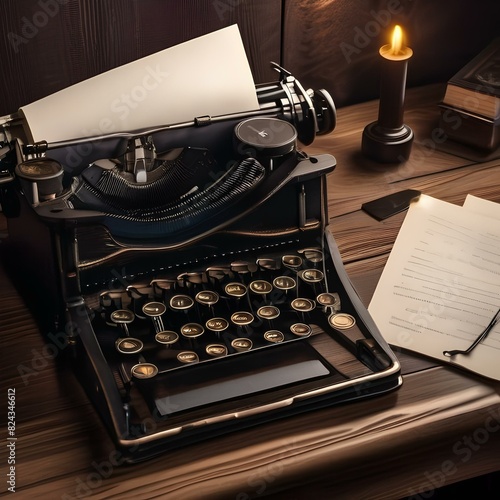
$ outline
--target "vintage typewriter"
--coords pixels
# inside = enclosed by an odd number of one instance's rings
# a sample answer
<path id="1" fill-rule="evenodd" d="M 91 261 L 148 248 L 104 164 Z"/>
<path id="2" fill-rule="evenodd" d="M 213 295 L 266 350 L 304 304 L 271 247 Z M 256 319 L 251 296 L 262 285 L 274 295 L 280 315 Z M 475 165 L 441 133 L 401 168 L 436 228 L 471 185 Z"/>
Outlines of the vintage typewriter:
<path id="1" fill-rule="evenodd" d="M 132 463 L 177 446 L 299 412 L 384 393 L 401 385 L 400 366 L 350 284 L 328 226 L 326 175 L 334 170 L 335 158 L 330 155 L 307 156 L 297 145 L 309 145 L 317 134 L 331 133 L 335 126 L 335 108 L 329 93 L 307 90 L 289 73 L 276 65 L 278 81 L 255 86 L 260 109 L 241 115 L 198 118 L 187 124 L 60 143 L 27 143 L 13 121 L 3 125 L 1 204 L 9 224 L 9 244 L 21 265 L 16 276 L 27 278 L 27 299 L 47 332 L 64 332 L 65 340 L 61 347 L 124 457 Z M 68 162 L 78 151 L 79 162 Z"/>

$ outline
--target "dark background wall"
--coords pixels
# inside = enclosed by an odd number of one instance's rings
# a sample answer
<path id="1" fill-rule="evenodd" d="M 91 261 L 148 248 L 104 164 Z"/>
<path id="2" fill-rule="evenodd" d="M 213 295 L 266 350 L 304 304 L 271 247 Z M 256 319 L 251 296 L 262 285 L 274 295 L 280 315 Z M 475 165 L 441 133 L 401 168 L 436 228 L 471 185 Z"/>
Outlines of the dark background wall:
<path id="1" fill-rule="evenodd" d="M 21 106 L 102 72 L 184 41 L 238 22 L 256 83 L 276 80 L 276 73 L 270 69 L 269 61 L 281 62 L 307 87 L 328 89 L 339 106 L 378 97 L 378 47 L 387 42 L 390 30 L 395 23 L 400 23 L 406 31 L 408 45 L 415 51 L 409 67 L 408 82 L 410 86 L 439 81 L 445 81 L 496 36 L 500 36 L 500 2 L 496 0 L 140 0 L 0 0 L 0 57 L 2 77 L 0 83 L 0 116 L 14 111 Z"/>
<path id="2" fill-rule="evenodd" d="M 281 40 L 281 0 L 0 0 L 0 24 L 1 28 L 0 55 L 2 78 L 0 89 L 0 116 L 15 111 L 20 106 L 105 71 L 185 41 L 233 24 L 238 24 L 253 73 L 257 82 L 274 79 L 274 71 L 270 70 L 269 60 L 279 61 Z"/>
<path id="3" fill-rule="evenodd" d="M 445 82 L 494 38 L 500 36 L 500 0 L 292 0 L 285 1 L 283 59 L 284 65 L 297 76 L 304 85 L 319 88 L 325 87 L 331 91 L 338 105 L 362 101 L 378 97 L 379 68 L 378 48 L 389 42 L 393 26 L 398 23 L 403 27 L 407 44 L 414 52 L 408 67 L 408 86 L 414 86 L 441 81 Z"/>

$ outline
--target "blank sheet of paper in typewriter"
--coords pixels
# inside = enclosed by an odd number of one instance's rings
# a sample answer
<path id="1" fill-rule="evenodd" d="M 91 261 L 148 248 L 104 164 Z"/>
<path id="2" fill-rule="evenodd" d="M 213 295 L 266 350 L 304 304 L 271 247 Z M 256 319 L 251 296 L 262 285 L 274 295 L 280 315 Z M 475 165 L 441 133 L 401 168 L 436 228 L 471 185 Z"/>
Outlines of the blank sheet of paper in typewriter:
<path id="1" fill-rule="evenodd" d="M 237 25 L 233 25 L 167 49 L 114 69 L 79 83 L 20 108 L 20 112 L 26 122 L 26 132 L 33 142 L 40 141 L 55 142 L 127 132 L 193 121 L 197 116 L 216 116 L 259 109 L 259 105 L 251 72 Z"/>

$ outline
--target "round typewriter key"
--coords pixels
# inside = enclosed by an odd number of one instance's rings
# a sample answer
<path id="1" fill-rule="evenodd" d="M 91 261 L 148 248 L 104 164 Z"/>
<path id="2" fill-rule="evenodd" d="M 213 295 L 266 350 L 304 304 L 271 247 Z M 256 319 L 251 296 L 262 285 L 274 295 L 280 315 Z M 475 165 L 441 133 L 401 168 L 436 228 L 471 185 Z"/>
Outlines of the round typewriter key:
<path id="1" fill-rule="evenodd" d="M 277 307 L 273 306 L 263 306 L 258 309 L 257 314 L 261 319 L 265 319 L 270 320 L 275 319 L 280 315 L 280 311 Z"/>
<path id="2" fill-rule="evenodd" d="M 231 282 L 231 283 L 226 284 L 224 289 L 226 294 L 229 296 L 238 298 L 243 297 L 247 293 L 247 289 L 245 285 L 240 283 L 235 282 Z"/>
<path id="3" fill-rule="evenodd" d="M 339 306 L 340 302 L 340 297 L 336 294 L 329 293 L 325 292 L 318 295 L 316 299 L 318 303 L 322 306 L 327 307 L 335 307 Z"/>
<path id="4" fill-rule="evenodd" d="M 301 272 L 300 275 L 305 282 L 312 283 L 316 283 L 320 282 L 323 278 L 324 276 L 322 271 L 315 269 L 306 269 Z"/>
<path id="5" fill-rule="evenodd" d="M 129 324 L 134 320 L 135 316 L 133 312 L 129 310 L 125 309 L 120 309 L 113 311 L 110 316 L 110 318 L 114 323 L 119 324 Z"/>
<path id="6" fill-rule="evenodd" d="M 235 325 L 240 326 L 246 326 L 252 323 L 254 319 L 254 317 L 251 313 L 243 311 L 238 311 L 240 312 L 236 312 L 231 315 L 231 320 Z"/>
<path id="7" fill-rule="evenodd" d="M 268 281 L 262 280 L 255 280 L 250 283 L 249 287 L 252 292 L 263 295 L 270 293 L 272 290 L 272 285 Z"/>
<path id="8" fill-rule="evenodd" d="M 123 309 L 122 301 L 124 294 L 124 292 L 120 290 L 117 291 L 108 291 L 102 292 L 99 296 L 99 301 L 101 306 L 105 309 L 113 308 L 116 309 Z"/>
<path id="9" fill-rule="evenodd" d="M 159 302 L 151 302 L 144 304 L 144 305 L 142 309 L 144 314 L 151 317 L 155 317 L 160 316 L 165 313 L 166 309 L 166 307 L 163 303 Z"/>
<path id="10" fill-rule="evenodd" d="M 282 257 L 282 261 L 284 265 L 290 268 L 297 269 L 301 266 L 303 261 L 301 257 L 300 256 L 292 255 L 285 255 L 283 256 Z"/>
<path id="11" fill-rule="evenodd" d="M 310 248 L 302 250 L 302 252 L 305 258 L 309 261 L 314 263 L 318 263 L 323 261 L 323 255 L 321 251 L 321 250 L 313 248 Z"/>
<path id="12" fill-rule="evenodd" d="M 125 338 L 121 338 L 117 340 L 115 344 L 116 348 L 120 353 L 125 354 L 134 354 L 140 352 L 143 348 L 143 342 L 135 338 L 127 337 Z"/>
<path id="13" fill-rule="evenodd" d="M 296 323 L 290 326 L 290 331 L 295 335 L 301 337 L 307 337 L 312 334 L 312 330 L 310 326 L 303 323 Z"/>
<path id="14" fill-rule="evenodd" d="M 138 317 L 144 319 L 144 313 L 142 309 L 144 304 L 150 302 L 150 296 L 154 289 L 148 284 L 142 283 L 144 284 L 129 285 L 126 289 L 127 293 L 131 300 L 129 307 L 135 312 Z"/>
<path id="15" fill-rule="evenodd" d="M 203 275 L 197 272 L 185 272 L 177 276 L 177 282 L 182 285 L 180 286 L 198 285 L 202 283 L 203 281 Z"/>
<path id="16" fill-rule="evenodd" d="M 172 297 L 169 302 L 170 307 L 174 310 L 186 310 L 191 308 L 194 304 L 194 300 L 190 296 L 186 295 L 179 294 Z"/>
<path id="17" fill-rule="evenodd" d="M 316 306 L 315 302 L 309 299 L 305 298 L 297 298 L 293 300 L 292 299 L 291 306 L 295 311 L 302 312 L 308 312 L 312 311 L 315 307 Z"/>
<path id="18" fill-rule="evenodd" d="M 140 363 L 135 365 L 131 369 L 131 374 L 135 377 L 139 379 L 148 379 L 153 377 L 158 374 L 158 370 L 157 366 L 151 363 Z"/>
<path id="19" fill-rule="evenodd" d="M 244 261 L 235 261 L 230 264 L 230 269 L 235 272 L 238 273 L 247 273 L 248 271 L 248 262 Z"/>
<path id="20" fill-rule="evenodd" d="M 225 345 L 221 344 L 208 344 L 206 348 L 206 353 L 211 356 L 214 357 L 219 357 L 226 356 L 227 354 L 227 349 Z"/>
<path id="21" fill-rule="evenodd" d="M 173 289 L 175 285 L 175 280 L 171 279 L 153 279 L 150 283 L 153 289 L 155 296 L 164 300 L 169 294 Z"/>
<path id="22" fill-rule="evenodd" d="M 216 317 L 218 318 L 212 318 L 208 320 L 207 321 L 205 325 L 206 326 L 208 330 L 218 333 L 223 331 L 227 329 L 229 325 L 229 323 L 226 319 L 221 317 Z"/>
<path id="23" fill-rule="evenodd" d="M 256 262 L 258 266 L 264 270 L 269 271 L 273 271 L 279 269 L 279 263 L 273 258 L 258 258 Z"/>
<path id="24" fill-rule="evenodd" d="M 188 323 L 184 325 L 183 325 L 180 330 L 182 335 L 187 338 L 195 338 L 200 336 L 204 333 L 204 329 L 203 326 L 197 323 Z"/>
<path id="25" fill-rule="evenodd" d="M 209 279 L 210 282 L 214 282 L 217 283 L 224 279 L 227 275 L 228 273 L 228 269 L 223 267 L 213 266 L 206 268 L 206 274 Z"/>
<path id="26" fill-rule="evenodd" d="M 159 343 L 168 346 L 173 344 L 178 341 L 179 337 L 179 336 L 176 332 L 172 331 L 160 331 L 162 332 L 158 332 L 155 336 L 155 340 Z"/>
<path id="27" fill-rule="evenodd" d="M 178 361 L 179 361 L 186 364 L 195 363 L 199 361 L 199 358 L 196 352 L 192 351 L 181 351 L 177 356 Z"/>
<path id="28" fill-rule="evenodd" d="M 288 290 L 292 289 L 296 287 L 296 282 L 294 278 L 287 276 L 279 276 L 273 280 L 273 284 L 275 288 L 282 290 Z"/>
<path id="29" fill-rule="evenodd" d="M 126 336 L 130 336 L 128 326 L 128 324 L 132 323 L 135 318 L 135 316 L 133 312 L 129 310 L 125 309 L 119 309 L 114 311 L 110 315 L 110 320 L 116 325 L 120 326 Z"/>
<path id="30" fill-rule="evenodd" d="M 195 300 L 199 303 L 205 305 L 211 306 L 216 304 L 217 303 L 219 299 L 219 295 L 215 292 L 214 291 L 206 290 L 207 291 L 202 291 L 197 293 L 195 297 Z"/>
<path id="31" fill-rule="evenodd" d="M 246 338 L 236 338 L 231 342 L 231 346 L 238 352 L 244 352 L 249 350 L 252 348 L 253 344 L 251 340 Z"/>
<path id="32" fill-rule="evenodd" d="M 329 316 L 328 320 L 331 326 L 338 329 L 346 329 L 350 328 L 355 325 L 356 321 L 352 315 L 345 313 L 339 313 Z"/>
<path id="33" fill-rule="evenodd" d="M 165 329 L 163 323 L 161 316 L 166 312 L 166 306 L 161 302 L 147 302 L 142 308 L 143 313 L 147 316 L 151 317 L 156 334 L 157 333 Z"/>
<path id="34" fill-rule="evenodd" d="M 232 271 L 238 274 L 250 274 L 256 271 L 257 269 L 257 265 L 253 263 L 245 261 L 236 261 L 231 263 L 230 267 L 231 271 Z"/>
<path id="35" fill-rule="evenodd" d="M 269 330 L 264 333 L 264 339 L 270 342 L 275 343 L 280 343 L 284 341 L 284 334 L 281 332 L 277 330 Z"/>

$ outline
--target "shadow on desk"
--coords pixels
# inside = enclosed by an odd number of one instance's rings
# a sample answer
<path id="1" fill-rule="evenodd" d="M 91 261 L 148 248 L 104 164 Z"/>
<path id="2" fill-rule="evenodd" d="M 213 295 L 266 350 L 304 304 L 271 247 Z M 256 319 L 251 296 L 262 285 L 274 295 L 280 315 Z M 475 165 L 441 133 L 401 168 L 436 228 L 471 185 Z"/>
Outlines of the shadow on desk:
<path id="1" fill-rule="evenodd" d="M 402 500 L 419 500 L 424 499 L 441 500 L 464 497 L 468 498 L 477 497 L 483 500 L 494 500 L 498 499 L 500 492 L 500 471 L 499 471 L 449 485 L 439 488 L 426 490 L 406 498 Z M 435 483 L 439 484 L 439 478 L 434 478 Z"/>

